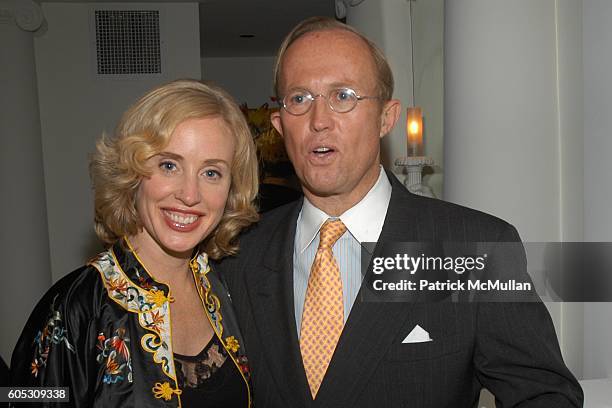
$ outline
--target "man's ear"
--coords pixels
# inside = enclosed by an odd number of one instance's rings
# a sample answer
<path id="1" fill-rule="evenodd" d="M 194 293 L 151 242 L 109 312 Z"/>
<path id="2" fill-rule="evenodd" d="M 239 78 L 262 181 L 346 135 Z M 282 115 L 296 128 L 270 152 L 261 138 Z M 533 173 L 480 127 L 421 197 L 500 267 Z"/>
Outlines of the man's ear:
<path id="1" fill-rule="evenodd" d="M 384 103 L 381 114 L 381 128 L 379 137 L 382 138 L 391 131 L 399 119 L 401 110 L 401 102 L 397 99 L 392 99 Z"/>
<path id="2" fill-rule="evenodd" d="M 280 110 L 275 110 L 277 111 L 273 111 L 270 115 L 270 120 L 273 126 L 281 136 L 282 138 L 283 136 L 283 132 L 281 120 L 280 115 Z"/>

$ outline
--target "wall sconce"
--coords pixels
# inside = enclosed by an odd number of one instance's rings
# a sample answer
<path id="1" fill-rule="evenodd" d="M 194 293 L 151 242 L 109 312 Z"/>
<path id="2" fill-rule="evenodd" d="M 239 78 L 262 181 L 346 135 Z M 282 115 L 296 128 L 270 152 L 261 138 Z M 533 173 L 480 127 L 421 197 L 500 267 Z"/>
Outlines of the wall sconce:
<path id="1" fill-rule="evenodd" d="M 422 184 L 422 171 L 424 166 L 430 166 L 434 164 L 433 159 L 424 156 L 423 139 L 423 116 L 421 107 L 415 106 L 415 84 L 413 28 L 413 2 L 409 0 L 410 16 L 411 49 L 412 99 L 412 106 L 407 109 L 406 129 L 407 153 L 406 157 L 396 159 L 395 165 L 399 167 L 405 167 L 407 173 L 404 184 L 409 191 L 415 194 L 431 197 L 434 197 L 433 192 L 429 186 Z"/>
<path id="2" fill-rule="evenodd" d="M 408 107 L 407 112 L 406 130 L 407 138 L 407 157 L 423 156 L 423 117 L 421 108 L 417 107 Z"/>

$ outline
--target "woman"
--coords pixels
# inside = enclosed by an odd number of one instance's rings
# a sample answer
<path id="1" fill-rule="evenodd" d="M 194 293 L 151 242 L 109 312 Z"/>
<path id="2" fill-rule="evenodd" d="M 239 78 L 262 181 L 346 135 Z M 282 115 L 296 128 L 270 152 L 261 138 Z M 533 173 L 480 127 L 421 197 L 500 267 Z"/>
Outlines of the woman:
<path id="1" fill-rule="evenodd" d="M 253 142 L 243 114 L 228 95 L 217 87 L 190 80 L 179 80 L 150 91 L 124 114 L 114 138 L 102 137 L 90 164 L 95 197 L 95 227 L 97 236 L 110 247 L 87 264 L 56 283 L 35 308 L 20 338 L 12 359 L 12 384 L 24 386 L 66 386 L 70 388 L 70 404 L 83 407 L 162 406 L 250 407 L 249 369 L 228 294 L 208 265 L 208 257 L 216 259 L 237 252 L 235 238 L 240 230 L 257 219 L 252 202 L 257 193 L 257 164 Z"/>

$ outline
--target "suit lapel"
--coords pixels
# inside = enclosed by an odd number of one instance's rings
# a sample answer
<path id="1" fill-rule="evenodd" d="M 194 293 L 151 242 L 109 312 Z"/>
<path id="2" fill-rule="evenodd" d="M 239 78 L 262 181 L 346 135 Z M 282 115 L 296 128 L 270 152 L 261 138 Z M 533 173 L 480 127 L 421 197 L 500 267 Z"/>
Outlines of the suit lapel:
<path id="1" fill-rule="evenodd" d="M 303 407 L 310 397 L 309 390 L 303 366 L 297 336 L 297 329 L 295 321 L 293 287 L 293 251 L 297 217 L 300 211 L 302 200 L 296 203 L 293 211 L 284 219 L 279 219 L 275 230 L 269 238 L 267 246 L 262 253 L 261 261 L 246 274 L 248 292 L 251 302 L 252 310 L 262 347 L 278 389 L 289 406 L 298 408 Z"/>
<path id="2" fill-rule="evenodd" d="M 405 320 L 408 316 L 413 303 L 383 302 L 366 302 L 362 300 L 364 288 L 362 288 L 355 301 L 316 400 L 316 407 L 352 406 L 359 396 L 359 391 L 364 389 L 374 371 Z M 382 242 L 407 242 L 419 240 L 417 225 L 419 213 L 411 196 L 393 175 L 388 174 L 392 184 L 392 196 L 381 234 L 373 256 L 378 256 Z"/>

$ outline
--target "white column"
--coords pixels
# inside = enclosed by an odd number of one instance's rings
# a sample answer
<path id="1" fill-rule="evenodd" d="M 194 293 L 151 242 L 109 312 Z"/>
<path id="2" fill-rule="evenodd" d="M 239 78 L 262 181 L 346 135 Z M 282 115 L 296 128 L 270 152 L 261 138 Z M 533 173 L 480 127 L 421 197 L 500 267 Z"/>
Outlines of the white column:
<path id="1" fill-rule="evenodd" d="M 557 241 L 581 241 L 583 237 L 583 130 L 581 44 L 581 2 L 566 0 L 446 0 L 445 52 L 445 199 L 489 212 L 507 220 L 517 227 L 524 241 L 538 242 Z M 549 306 L 568 366 L 580 377 L 582 370 L 582 306 L 556 303 Z"/>
<path id="2" fill-rule="evenodd" d="M 608 0 L 583 0 L 583 20 L 584 34 L 583 39 L 585 136 L 584 155 L 585 165 L 584 178 L 585 200 L 585 241 L 612 242 L 612 183 L 610 179 L 612 172 L 610 157 L 612 150 L 612 117 L 611 113 L 612 83 L 610 76 L 612 69 L 612 56 L 610 52 L 612 41 L 612 27 L 609 22 L 612 11 L 612 3 Z M 585 378 L 612 377 L 612 325 L 612 303 L 592 303 L 585 305 Z"/>
<path id="3" fill-rule="evenodd" d="M 2 193 L 0 203 L 0 258 L 2 262 L 2 294 L 0 298 L 0 320 L 2 324 L 2 334 L 0 338 L 0 353 L 8 364 L 16 340 L 35 304 L 51 282 L 48 229 L 47 224 L 40 124 L 33 41 L 33 32 L 42 24 L 42 12 L 37 4 L 28 0 L 10 1 L 2 0 L 0 4 L 0 123 L 1 146 L 0 153 L 0 184 Z"/>
<path id="4" fill-rule="evenodd" d="M 554 0 L 531 1 L 527 0 L 446 0 L 445 62 L 445 199 L 493 213 L 515 224 L 525 240 L 546 241 L 559 239 L 559 152 L 556 83 L 555 26 Z"/>

